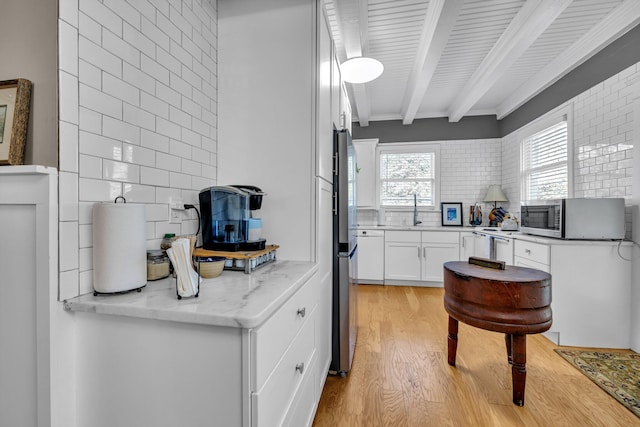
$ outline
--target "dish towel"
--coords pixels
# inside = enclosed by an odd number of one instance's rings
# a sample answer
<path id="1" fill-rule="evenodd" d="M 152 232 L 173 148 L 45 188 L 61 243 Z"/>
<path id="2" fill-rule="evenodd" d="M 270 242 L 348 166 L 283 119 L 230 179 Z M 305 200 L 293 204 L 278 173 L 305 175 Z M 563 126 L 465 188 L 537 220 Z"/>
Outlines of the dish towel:
<path id="1" fill-rule="evenodd" d="M 191 262 L 191 244 L 189 239 L 180 238 L 173 241 L 171 247 L 166 250 L 176 272 L 177 278 L 177 291 L 179 296 L 184 297 L 190 297 L 198 294 L 199 279 L 198 274 L 194 269 Z"/>

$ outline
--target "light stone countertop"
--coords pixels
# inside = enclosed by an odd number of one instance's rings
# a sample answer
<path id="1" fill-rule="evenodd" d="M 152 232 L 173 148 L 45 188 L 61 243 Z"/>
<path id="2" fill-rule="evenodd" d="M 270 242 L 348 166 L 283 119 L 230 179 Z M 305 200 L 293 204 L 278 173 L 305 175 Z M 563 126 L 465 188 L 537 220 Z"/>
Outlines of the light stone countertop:
<path id="1" fill-rule="evenodd" d="M 318 270 L 318 265 L 311 262 L 277 260 L 276 262 L 263 266 L 250 274 L 239 271 L 224 271 L 218 278 L 202 279 L 198 298 L 191 297 L 178 300 L 175 285 L 175 279 L 170 278 L 149 282 L 141 292 L 135 291 L 123 294 L 94 296 L 92 292 L 63 302 L 64 308 L 69 311 L 94 313 L 152 319 L 197 324 L 246 328 L 253 328 L 259 326 L 267 319 Z"/>
<path id="2" fill-rule="evenodd" d="M 571 240 L 531 235 L 523 233 L 519 231 L 503 231 L 497 227 L 483 226 L 425 226 L 419 225 L 415 226 L 409 225 L 372 225 L 358 224 L 358 230 L 408 231 L 444 231 L 467 232 L 476 232 L 506 238 L 550 245 L 586 245 L 609 246 L 619 245 L 624 246 L 632 245 L 631 241 L 607 240 L 585 240 L 571 239 Z"/>

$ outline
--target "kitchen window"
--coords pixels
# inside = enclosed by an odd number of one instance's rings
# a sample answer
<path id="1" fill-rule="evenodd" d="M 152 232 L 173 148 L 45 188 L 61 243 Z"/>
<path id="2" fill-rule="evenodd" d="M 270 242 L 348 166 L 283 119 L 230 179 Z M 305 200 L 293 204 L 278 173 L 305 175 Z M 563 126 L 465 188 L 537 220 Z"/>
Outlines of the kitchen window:
<path id="1" fill-rule="evenodd" d="M 564 198 L 569 197 L 569 137 L 567 115 L 565 114 L 560 117 L 551 118 L 553 124 L 549 126 L 549 121 L 545 120 L 544 124 L 545 128 L 534 133 L 524 139 L 522 145 L 522 178 L 524 200 L 543 200 Z"/>
<path id="2" fill-rule="evenodd" d="M 439 164 L 439 146 L 435 144 L 406 144 L 395 143 L 383 145 L 379 148 L 379 189 L 380 205 L 384 207 L 413 207 L 415 194 L 417 197 L 417 203 L 419 207 L 436 208 L 439 198 L 438 168 Z"/>

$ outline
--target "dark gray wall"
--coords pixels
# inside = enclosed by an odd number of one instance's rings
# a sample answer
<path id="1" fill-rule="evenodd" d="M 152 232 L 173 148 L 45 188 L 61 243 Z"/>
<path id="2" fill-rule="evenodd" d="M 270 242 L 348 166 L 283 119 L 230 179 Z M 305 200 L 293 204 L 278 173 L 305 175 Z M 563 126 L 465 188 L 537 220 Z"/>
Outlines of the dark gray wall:
<path id="1" fill-rule="evenodd" d="M 449 122 L 447 118 L 416 119 L 411 125 L 403 125 L 401 120 L 373 121 L 366 127 L 360 127 L 357 121 L 353 123 L 353 139 L 379 138 L 380 142 L 399 142 L 499 138 L 507 135 L 604 80 L 640 61 L 640 26 L 639 24 L 554 84 L 501 120 L 497 120 L 496 116 L 468 116 L 455 123 Z"/>
<path id="2" fill-rule="evenodd" d="M 640 61 L 640 25 L 638 25 L 606 47 L 587 61 L 519 108 L 499 121 L 502 136 L 507 135 L 588 89 Z"/>
<path id="3" fill-rule="evenodd" d="M 58 111 L 57 88 L 57 54 L 58 0 L 1 0 L 0 13 L 0 38 L 3 42 L 1 50 L 3 59 L 0 63 L 0 81 L 21 78 L 29 79 L 33 83 L 30 109 L 30 114 L 24 163 L 58 167 Z"/>
<path id="4" fill-rule="evenodd" d="M 360 127 L 357 122 L 353 122 L 353 139 L 379 138 L 379 142 L 401 142 L 447 140 L 480 139 L 501 137 L 499 126 L 495 115 L 491 116 L 466 116 L 456 123 L 450 123 L 446 117 L 440 118 L 417 119 L 410 125 L 403 125 L 401 120 L 375 121 L 370 121 L 368 127 Z"/>

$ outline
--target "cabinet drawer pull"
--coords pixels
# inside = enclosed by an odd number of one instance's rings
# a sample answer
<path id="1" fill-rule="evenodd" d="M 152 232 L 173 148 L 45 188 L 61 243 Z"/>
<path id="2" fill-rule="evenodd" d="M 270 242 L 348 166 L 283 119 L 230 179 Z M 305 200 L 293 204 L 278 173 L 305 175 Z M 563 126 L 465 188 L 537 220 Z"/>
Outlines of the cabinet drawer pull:
<path id="1" fill-rule="evenodd" d="M 304 318 L 306 314 L 306 308 L 304 307 L 297 310 L 297 315 L 301 317 L 302 318 Z"/>
<path id="2" fill-rule="evenodd" d="M 531 254 L 531 250 L 529 249 L 525 249 L 525 253 L 529 255 Z"/>
<path id="3" fill-rule="evenodd" d="M 295 369 L 301 374 L 303 374 L 304 370 L 304 362 L 300 362 L 302 363 L 297 364 Z"/>

